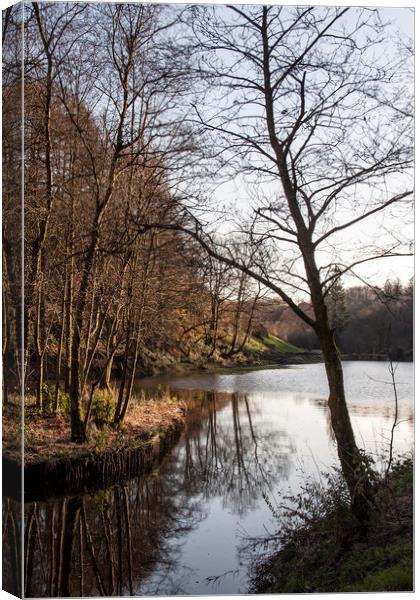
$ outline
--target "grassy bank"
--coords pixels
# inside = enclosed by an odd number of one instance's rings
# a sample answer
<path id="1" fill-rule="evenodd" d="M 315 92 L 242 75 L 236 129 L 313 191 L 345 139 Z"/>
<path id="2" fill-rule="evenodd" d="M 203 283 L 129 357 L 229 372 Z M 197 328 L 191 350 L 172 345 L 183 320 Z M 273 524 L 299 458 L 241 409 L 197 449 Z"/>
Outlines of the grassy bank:
<path id="1" fill-rule="evenodd" d="M 114 429 L 108 420 L 112 412 L 103 391 L 96 403 L 93 421 L 88 430 L 88 441 L 83 444 L 72 443 L 68 415 L 54 414 L 39 416 L 31 398 L 27 399 L 24 422 L 25 458 L 24 469 L 26 498 L 36 499 L 46 496 L 67 493 L 74 493 L 83 490 L 106 486 L 149 471 L 162 457 L 167 450 L 178 438 L 184 424 L 186 409 L 184 404 L 164 393 L 158 398 L 133 402 L 122 425 Z M 17 494 L 20 483 L 19 466 L 21 460 L 19 443 L 21 423 L 18 404 L 8 405 L 3 416 L 3 473 L 7 474 L 8 486 L 6 492 L 13 496 Z"/>
<path id="2" fill-rule="evenodd" d="M 319 353 L 306 350 L 293 345 L 273 335 L 268 335 L 264 337 L 250 337 L 241 351 L 232 355 L 226 354 L 218 348 L 210 357 L 206 356 L 204 351 L 195 355 L 188 361 L 170 363 L 157 359 L 152 370 L 147 375 L 154 375 L 164 372 L 177 374 L 200 371 L 219 372 L 223 371 L 228 372 L 242 370 L 273 367 L 278 366 L 319 362 L 321 358 Z"/>
<path id="3" fill-rule="evenodd" d="M 351 515 L 349 498 L 343 481 L 338 477 L 330 477 L 326 487 L 308 485 L 292 503 L 293 507 L 286 509 L 281 518 L 282 522 L 280 533 L 269 541 L 272 550 L 258 563 L 252 591 L 259 593 L 361 592 L 398 591 L 413 591 L 413 465 L 411 460 L 407 459 L 395 464 L 388 478 L 378 479 L 375 485 L 375 507 L 365 532 L 361 533 Z"/>
<path id="4" fill-rule="evenodd" d="M 122 426 L 114 430 L 107 421 L 109 406 L 105 400 L 96 406 L 93 424 L 89 429 L 87 444 L 78 444 L 71 442 L 70 422 L 67 414 L 38 415 L 32 398 L 28 398 L 25 405 L 24 433 L 25 447 L 25 460 L 27 464 L 70 457 L 75 458 L 81 456 L 137 446 L 139 441 L 147 441 L 157 434 L 161 435 L 184 421 L 185 407 L 182 403 L 166 393 L 159 398 L 132 402 Z M 3 411 L 3 452 L 7 457 L 18 460 L 20 454 L 19 441 L 21 424 L 19 407 L 16 402 Z"/>

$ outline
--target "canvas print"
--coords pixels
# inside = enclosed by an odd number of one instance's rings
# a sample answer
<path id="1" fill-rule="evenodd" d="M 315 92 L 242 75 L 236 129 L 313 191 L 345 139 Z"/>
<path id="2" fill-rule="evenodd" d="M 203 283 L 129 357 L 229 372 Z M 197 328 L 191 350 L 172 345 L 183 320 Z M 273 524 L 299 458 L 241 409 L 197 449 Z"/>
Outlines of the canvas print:
<path id="1" fill-rule="evenodd" d="M 3 589 L 19 598 L 413 591 L 413 52 L 414 8 L 353 6 L 26 1 L 6 7 L 2 12 L 3 208 L 2 253 L 3 318 Z"/>

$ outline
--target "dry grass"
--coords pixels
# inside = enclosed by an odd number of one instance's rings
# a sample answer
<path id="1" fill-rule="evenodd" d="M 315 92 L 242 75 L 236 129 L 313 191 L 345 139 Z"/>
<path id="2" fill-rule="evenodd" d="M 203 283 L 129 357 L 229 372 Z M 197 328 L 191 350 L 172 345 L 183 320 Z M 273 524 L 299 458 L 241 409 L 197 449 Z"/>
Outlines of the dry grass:
<path id="1" fill-rule="evenodd" d="M 184 420 L 185 406 L 179 401 L 175 401 L 168 397 L 159 399 L 143 401 L 132 405 L 122 426 L 118 429 L 106 428 L 99 431 L 93 424 L 88 433 L 88 442 L 84 444 L 77 444 L 71 441 L 71 433 L 68 417 L 58 416 L 49 416 L 41 417 L 37 415 L 33 405 L 25 406 L 25 459 L 26 463 L 63 458 L 74 458 L 93 453 L 99 453 L 117 449 L 137 446 L 142 442 L 149 440 L 156 435 L 170 430 Z M 3 452 L 11 458 L 20 459 L 20 432 L 21 426 L 18 412 L 16 407 L 3 416 Z"/>

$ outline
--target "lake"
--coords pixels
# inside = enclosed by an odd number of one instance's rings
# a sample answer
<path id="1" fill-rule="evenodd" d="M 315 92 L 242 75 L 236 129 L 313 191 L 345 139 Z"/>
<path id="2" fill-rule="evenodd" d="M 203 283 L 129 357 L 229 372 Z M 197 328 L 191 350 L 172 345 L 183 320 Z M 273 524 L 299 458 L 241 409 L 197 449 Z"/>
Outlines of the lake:
<path id="1" fill-rule="evenodd" d="M 183 398 L 189 406 L 185 431 L 174 448 L 151 474 L 94 493 L 25 504 L 27 538 L 25 563 L 28 575 L 27 595 L 39 597 L 59 595 L 149 595 L 246 593 L 249 585 L 250 558 L 245 549 L 249 539 L 275 532 L 278 526 L 269 505 L 278 507 L 308 479 L 318 480 L 338 462 L 326 404 L 327 385 L 322 363 L 224 374 L 199 373 L 186 376 L 148 378 L 137 382 L 137 390 L 147 394 L 169 387 L 172 394 Z M 347 400 L 358 445 L 374 456 L 379 470 L 385 465 L 394 413 L 394 392 L 387 363 L 375 362 L 345 362 L 344 367 Z M 413 363 L 400 363 L 396 372 L 399 419 L 394 442 L 395 454 L 411 451 L 413 443 Z"/>

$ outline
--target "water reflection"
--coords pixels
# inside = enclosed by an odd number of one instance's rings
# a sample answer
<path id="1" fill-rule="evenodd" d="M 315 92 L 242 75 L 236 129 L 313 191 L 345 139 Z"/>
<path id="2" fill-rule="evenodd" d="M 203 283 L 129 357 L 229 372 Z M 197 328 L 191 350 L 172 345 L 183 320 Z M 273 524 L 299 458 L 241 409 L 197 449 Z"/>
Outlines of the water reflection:
<path id="1" fill-rule="evenodd" d="M 115 487 L 93 495 L 69 498 L 45 503 L 31 503 L 25 507 L 25 597 L 65 596 L 91 596 L 134 595 L 134 583 L 145 577 L 157 560 L 171 560 L 165 553 L 164 531 L 170 528 L 174 530 L 193 526 L 190 510 L 182 510 L 168 498 L 163 498 L 162 491 L 154 478 L 146 480 L 134 480 L 127 485 Z"/>
<path id="2" fill-rule="evenodd" d="M 143 581 L 149 594 L 161 593 L 163 580 L 167 589 L 169 582 L 168 573 L 181 573 L 184 565 L 178 564 L 184 538 L 208 516 L 208 502 L 218 496 L 222 505 L 240 517 L 253 510 L 262 493 L 280 478 L 287 478 L 293 446 L 285 431 L 261 431 L 253 424 L 253 411 L 246 395 L 206 392 L 199 395 L 188 392 L 186 397 L 194 407 L 188 413 L 185 435 L 174 452 L 151 474 L 99 492 L 44 502 L 34 502 L 25 504 L 25 546 L 24 551 L 25 597 L 130 595 L 143 593 Z"/>
<path id="3" fill-rule="evenodd" d="M 334 440 L 329 431 L 329 417 L 321 385 L 318 390 L 314 367 L 308 364 L 308 369 L 282 370 L 278 388 L 274 390 L 273 370 L 232 377 L 208 375 L 183 378 L 184 390 L 178 381 L 172 388 L 189 406 L 185 431 L 178 444 L 151 474 L 96 492 L 25 504 L 25 536 L 24 555 L 25 595 L 29 597 L 244 593 L 248 584 L 248 567 L 239 551 L 245 536 L 261 536 L 268 529 L 277 528 L 265 499 L 276 507 L 288 493 L 296 493 L 303 481 L 328 469 L 337 461 Z M 348 387 L 350 411 L 358 443 L 368 451 L 380 455 L 386 447 L 393 418 L 393 399 L 388 386 L 365 388 L 361 369 L 354 371 Z M 4 570 L 10 588 L 19 589 L 19 561 L 13 553 L 19 533 L 19 512 L 17 504 L 8 499 L 3 505 L 3 540 L 7 564 Z M 402 391 L 399 424 L 394 442 L 397 453 L 409 449 L 412 443 L 412 405 L 409 393 Z M 311 380 L 315 394 L 298 393 L 298 381 L 305 390 Z M 202 391 L 194 389 L 199 383 Z"/>
<path id="4" fill-rule="evenodd" d="M 248 510 L 255 508 L 255 501 L 261 497 L 261 493 L 272 485 L 274 479 L 287 478 L 290 467 L 290 456 L 293 451 L 293 445 L 285 430 L 263 430 L 253 425 L 256 410 L 251 411 L 248 397 L 244 395 L 207 392 L 200 406 L 200 411 L 191 411 L 188 417 L 184 448 L 175 462 L 183 461 L 185 472 L 184 488 L 189 494 L 201 493 L 205 500 L 217 496 L 222 497 L 222 506 L 227 506 L 239 516 L 243 516 Z"/>
<path id="5" fill-rule="evenodd" d="M 10 593 L 18 596 L 22 594 L 21 589 L 21 561 L 20 557 L 21 539 L 21 530 L 20 526 L 21 520 L 21 504 L 10 498 L 3 496 L 2 503 L 2 589 L 6 590 Z"/>

